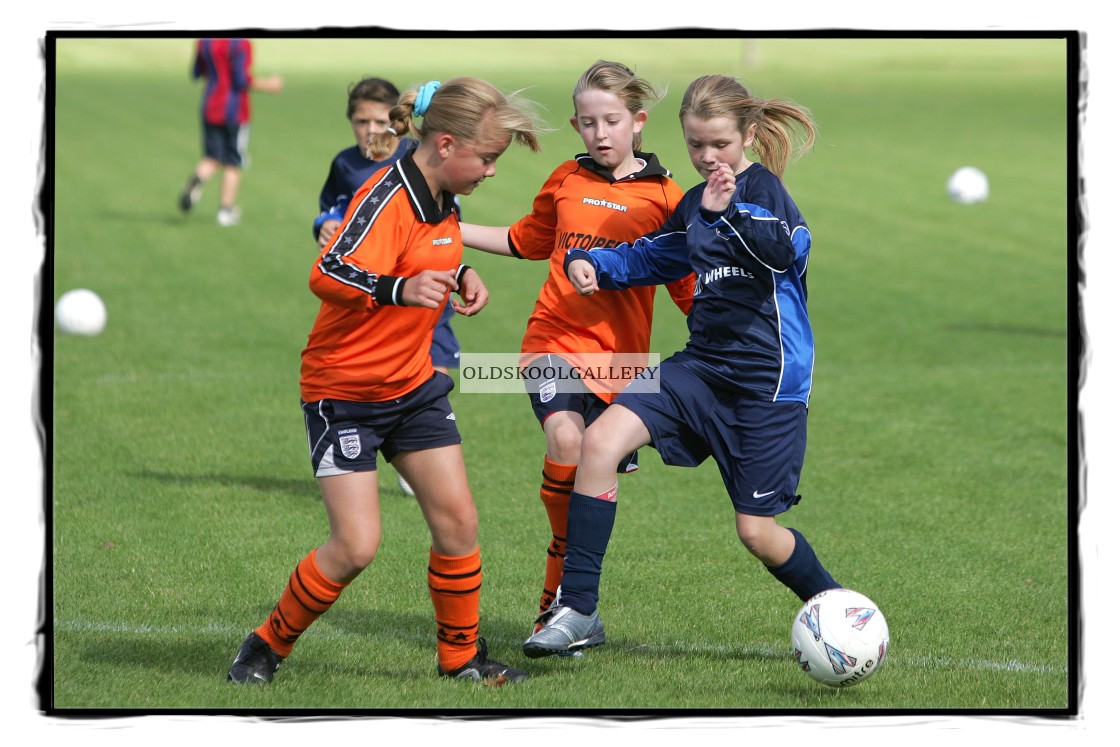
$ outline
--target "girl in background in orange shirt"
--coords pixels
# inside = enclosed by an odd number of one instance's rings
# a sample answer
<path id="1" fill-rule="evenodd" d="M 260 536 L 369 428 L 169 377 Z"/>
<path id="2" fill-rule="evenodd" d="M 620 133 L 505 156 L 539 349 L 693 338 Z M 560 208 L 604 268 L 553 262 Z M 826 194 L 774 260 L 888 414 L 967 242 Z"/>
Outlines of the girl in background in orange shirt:
<path id="1" fill-rule="evenodd" d="M 609 246 L 629 242 L 661 226 L 682 197 L 682 191 L 654 154 L 641 151 L 641 133 L 649 117 L 643 103 L 660 98 L 652 85 L 621 63 L 599 60 L 581 75 L 573 90 L 574 115 L 569 119 L 588 151 L 558 165 L 535 198 L 531 214 L 506 227 L 462 224 L 464 244 L 490 253 L 532 260 L 549 260 L 550 268 L 523 337 L 521 363 L 545 372 L 603 364 L 642 365 L 648 360 L 655 287 L 642 287 L 581 298 L 568 281 L 562 264 L 568 248 Z M 601 414 L 626 382 L 584 380 L 588 387 L 571 387 L 572 379 L 547 377 L 524 382 L 535 414 L 542 425 L 546 443 L 540 499 L 544 503 L 552 530 L 538 615 L 545 614 L 556 598 L 565 553 L 569 502 L 584 429 Z M 694 276 L 666 285 L 675 303 L 686 313 L 690 310 Z M 619 465 L 620 473 L 637 469 L 636 453 Z M 601 628 L 594 632 L 595 646 L 606 639 Z"/>
<path id="2" fill-rule="evenodd" d="M 404 94 L 392 111 L 390 129 L 378 137 L 388 140 L 416 132 L 419 147 L 373 174 L 356 193 L 337 232 L 311 268 L 310 287 L 322 303 L 301 358 L 301 396 L 313 470 L 318 480 L 329 523 L 329 538 L 298 563 L 269 618 L 246 637 L 229 671 L 228 680 L 239 683 L 269 682 L 302 633 L 337 600 L 343 589 L 371 563 L 382 540 L 376 466 L 379 451 L 413 487 L 431 535 L 428 583 L 435 613 L 438 675 L 499 684 L 524 680 L 528 675 L 489 658 L 485 641 L 478 635 L 481 576 L 477 514 L 467 479 L 459 435 L 448 399 L 454 380 L 434 370 L 429 352 L 432 335 L 450 291 L 456 291 L 463 302 L 450 300 L 457 312 L 469 317 L 483 308 L 489 295 L 478 274 L 461 263 L 462 243 L 453 196 L 469 194 L 486 178 L 496 175 L 495 162 L 514 140 L 538 151 L 537 122 L 524 101 L 506 97 L 486 81 L 458 77 L 442 85 L 434 81 Z M 417 128 L 411 118 L 424 117 Z"/>

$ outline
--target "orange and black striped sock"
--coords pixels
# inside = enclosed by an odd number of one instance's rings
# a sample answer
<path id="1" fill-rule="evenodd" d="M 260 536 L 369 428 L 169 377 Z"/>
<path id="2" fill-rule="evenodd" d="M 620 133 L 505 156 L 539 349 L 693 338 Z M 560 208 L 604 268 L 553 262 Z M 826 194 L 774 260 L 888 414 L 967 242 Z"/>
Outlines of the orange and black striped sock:
<path id="1" fill-rule="evenodd" d="M 561 581 L 566 544 L 569 502 L 576 472 L 576 466 L 557 463 L 545 457 L 542 482 L 540 490 L 540 498 L 546 509 L 552 531 L 552 539 L 547 550 L 545 574 L 539 610 L 542 613 L 546 611 L 556 597 L 558 587 Z"/>
<path id="2" fill-rule="evenodd" d="M 446 672 L 457 669 L 465 664 L 475 655 L 479 624 L 479 612 L 482 575 L 480 552 L 477 547 L 471 554 L 460 557 L 442 556 L 431 549 L 428 572 L 428 582 L 437 625 L 437 659 L 442 670 Z"/>
<path id="3" fill-rule="evenodd" d="M 284 657 L 289 655 L 298 637 L 322 614 L 336 601 L 347 585 L 330 580 L 321 573 L 314 559 L 316 551 L 314 550 L 299 562 L 290 577 L 289 582 L 269 617 L 255 632 L 268 643 L 271 648 Z"/>

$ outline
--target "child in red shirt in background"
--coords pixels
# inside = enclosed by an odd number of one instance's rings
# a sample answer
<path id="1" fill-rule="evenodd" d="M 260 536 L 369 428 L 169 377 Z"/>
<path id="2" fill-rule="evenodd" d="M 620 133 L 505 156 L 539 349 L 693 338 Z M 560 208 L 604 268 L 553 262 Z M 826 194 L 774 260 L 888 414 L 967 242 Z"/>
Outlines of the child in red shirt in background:
<path id="1" fill-rule="evenodd" d="M 188 213 L 201 197 L 203 185 L 220 171 L 222 175 L 217 218 L 218 224 L 225 227 L 237 225 L 241 219 L 237 201 L 243 169 L 248 159 L 247 150 L 251 115 L 250 92 L 280 93 L 284 87 L 283 79 L 276 75 L 258 78 L 252 74 L 252 43 L 247 39 L 204 38 L 198 40 L 192 69 L 192 79 L 206 79 L 201 106 L 203 137 L 203 155 L 179 198 L 179 208 L 184 213 Z"/>

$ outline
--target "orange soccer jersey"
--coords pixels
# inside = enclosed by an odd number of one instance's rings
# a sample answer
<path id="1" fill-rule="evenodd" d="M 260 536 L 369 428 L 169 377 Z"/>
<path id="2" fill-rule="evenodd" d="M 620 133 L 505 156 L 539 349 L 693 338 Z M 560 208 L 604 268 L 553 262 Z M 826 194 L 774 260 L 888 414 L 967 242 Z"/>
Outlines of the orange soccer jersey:
<path id="1" fill-rule="evenodd" d="M 365 402 L 392 400 L 418 387 L 433 375 L 430 348 L 432 333 L 443 309 L 400 306 L 403 281 L 425 269 L 454 270 L 460 268 L 463 247 L 452 194 L 444 194 L 440 209 L 410 153 L 395 163 L 374 173 L 356 193 L 346 212 L 341 229 L 312 266 L 309 286 L 323 300 L 301 358 L 301 397 L 306 403 L 326 398 Z"/>
<path id="2" fill-rule="evenodd" d="M 590 249 L 630 242 L 661 227 L 684 194 L 653 154 L 636 153 L 646 163 L 641 171 L 617 181 L 587 154 L 565 162 L 553 171 L 535 199 L 532 212 L 510 227 L 509 244 L 515 254 L 526 259 L 550 259 L 549 273 L 542 287 L 523 338 L 522 352 L 527 357 L 542 353 L 570 354 L 595 353 L 635 354 L 644 361 L 649 348 L 656 287 L 636 287 L 625 290 L 603 290 L 589 297 L 580 296 L 568 280 L 564 268 L 565 252 L 575 247 Z M 686 313 L 690 309 L 695 278 L 691 275 L 666 286 L 675 303 Z M 611 393 L 598 393 L 605 399 L 612 399 Z"/>

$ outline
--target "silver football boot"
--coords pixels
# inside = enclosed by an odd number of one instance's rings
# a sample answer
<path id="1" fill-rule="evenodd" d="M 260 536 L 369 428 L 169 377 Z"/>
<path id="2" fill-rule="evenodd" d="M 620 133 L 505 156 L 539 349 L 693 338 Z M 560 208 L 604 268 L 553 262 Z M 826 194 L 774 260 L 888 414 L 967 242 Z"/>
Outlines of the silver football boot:
<path id="1" fill-rule="evenodd" d="M 597 610 L 590 615 L 585 615 L 567 606 L 557 605 L 552 607 L 537 619 L 542 626 L 523 643 L 523 651 L 529 658 L 539 658 L 552 655 L 573 655 L 584 649 L 599 646 L 605 643 L 605 632 Z"/>

